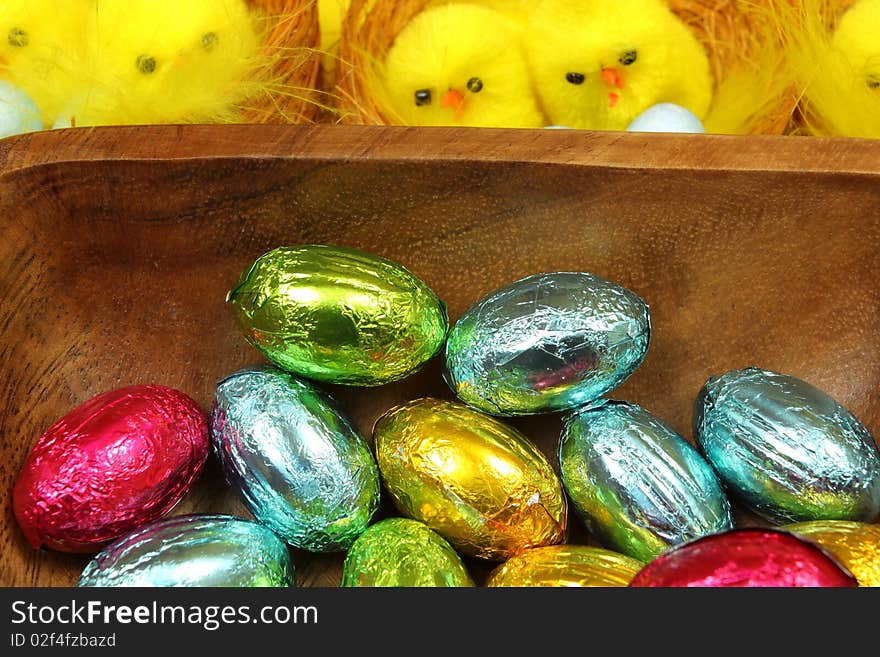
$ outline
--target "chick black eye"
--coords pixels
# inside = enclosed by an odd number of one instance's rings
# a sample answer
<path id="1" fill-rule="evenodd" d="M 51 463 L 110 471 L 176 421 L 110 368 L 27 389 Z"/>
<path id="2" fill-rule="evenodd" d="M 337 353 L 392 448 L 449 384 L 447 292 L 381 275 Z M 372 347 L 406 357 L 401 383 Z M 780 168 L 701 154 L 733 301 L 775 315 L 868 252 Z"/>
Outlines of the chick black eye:
<path id="1" fill-rule="evenodd" d="M 619 58 L 619 63 L 625 66 L 628 66 L 634 63 L 638 59 L 638 54 L 636 50 L 630 50 L 622 53 Z"/>
<path id="2" fill-rule="evenodd" d="M 583 84 L 585 80 L 584 74 L 571 72 L 566 74 L 566 79 L 570 84 L 578 85 Z"/>
<path id="3" fill-rule="evenodd" d="M 430 89 L 422 89 L 416 91 L 414 95 L 415 97 L 415 103 L 417 106 L 421 106 L 430 104 L 432 100 L 432 95 Z"/>
<path id="4" fill-rule="evenodd" d="M 157 63 L 155 58 L 147 55 L 140 55 L 136 61 L 136 65 L 139 72 L 145 75 L 153 74 L 157 67 Z"/>
<path id="5" fill-rule="evenodd" d="M 8 34 L 8 43 L 14 47 L 26 47 L 29 43 L 29 37 L 28 33 L 20 28 L 17 27 L 10 30 Z"/>
<path id="6" fill-rule="evenodd" d="M 209 51 L 213 50 L 216 46 L 218 41 L 218 37 L 216 33 L 212 32 L 207 32 L 209 33 L 204 34 L 201 40 L 201 44 L 204 50 Z"/>
<path id="7" fill-rule="evenodd" d="M 472 77 L 467 83 L 467 89 L 473 93 L 479 93 L 483 88 L 483 83 L 478 77 Z"/>
<path id="8" fill-rule="evenodd" d="M 869 88 L 874 89 L 880 89 L 880 75 L 872 75 L 867 77 L 867 84 Z"/>

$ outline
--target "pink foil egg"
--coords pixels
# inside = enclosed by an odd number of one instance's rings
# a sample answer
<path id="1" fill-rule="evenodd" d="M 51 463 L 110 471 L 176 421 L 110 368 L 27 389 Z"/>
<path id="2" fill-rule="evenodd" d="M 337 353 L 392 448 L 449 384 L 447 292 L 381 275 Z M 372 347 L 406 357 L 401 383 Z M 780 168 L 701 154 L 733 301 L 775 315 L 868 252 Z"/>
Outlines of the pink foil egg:
<path id="1" fill-rule="evenodd" d="M 730 531 L 701 538 L 668 551 L 643 568 L 631 582 L 630 587 L 853 587 L 858 585 L 853 576 L 817 545 L 784 531 L 751 528 Z"/>
<path id="2" fill-rule="evenodd" d="M 36 548 L 45 547 L 66 552 L 95 552 L 109 542 L 166 514 L 184 495 L 203 468 L 209 449 L 208 428 L 205 414 L 194 401 L 182 392 L 158 385 L 136 385 L 105 393 L 90 399 L 60 419 L 42 435 L 26 459 L 13 489 L 13 510 L 17 521 L 29 542 Z"/>

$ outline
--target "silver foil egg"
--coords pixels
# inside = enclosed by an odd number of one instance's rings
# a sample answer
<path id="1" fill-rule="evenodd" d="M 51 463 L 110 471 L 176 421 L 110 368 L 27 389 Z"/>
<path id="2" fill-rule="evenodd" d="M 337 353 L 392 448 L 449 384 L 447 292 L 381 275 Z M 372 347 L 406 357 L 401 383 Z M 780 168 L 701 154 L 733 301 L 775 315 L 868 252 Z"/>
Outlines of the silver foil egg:
<path id="1" fill-rule="evenodd" d="M 642 362 L 648 350 L 651 331 L 649 309 L 644 301 L 626 288 L 588 273 L 560 272 L 533 275 L 509 285 L 482 299 L 465 312 L 450 332 L 446 348 L 445 379 L 453 391 L 467 404 L 486 413 L 503 416 L 536 414 L 575 408 L 599 398 L 625 381 Z"/>
<path id="2" fill-rule="evenodd" d="M 142 527 L 110 545 L 93 558 L 83 571 L 76 586 L 84 587 L 284 587 L 294 585 L 294 568 L 286 545 L 266 527 L 242 518 L 225 515 L 191 515 L 170 518 Z"/>
<path id="3" fill-rule="evenodd" d="M 216 391 L 211 417 L 211 439 L 229 484 L 241 491 L 246 505 L 253 515 L 291 545 L 314 552 L 346 550 L 367 527 L 379 501 L 379 473 L 373 456 L 367 444 L 329 398 L 311 384 L 273 367 L 255 367 L 242 370 L 221 381 Z"/>
<path id="4" fill-rule="evenodd" d="M 847 409 L 823 392 L 805 382 L 791 376 L 757 368 L 746 368 L 710 378 L 699 393 L 694 410 L 694 434 L 702 450 L 730 491 L 756 512 L 774 522 L 820 520 L 872 520 L 880 510 L 880 454 L 873 436 Z"/>
<path id="5" fill-rule="evenodd" d="M 718 480 L 709 465 L 689 443 L 646 410 L 634 404 L 617 401 L 608 401 L 576 412 L 565 419 L 560 446 L 560 461 L 563 483 L 576 509 L 591 531 L 605 546 L 640 560 L 649 561 L 668 548 L 702 536 L 727 530 L 733 527 L 730 505 Z"/>

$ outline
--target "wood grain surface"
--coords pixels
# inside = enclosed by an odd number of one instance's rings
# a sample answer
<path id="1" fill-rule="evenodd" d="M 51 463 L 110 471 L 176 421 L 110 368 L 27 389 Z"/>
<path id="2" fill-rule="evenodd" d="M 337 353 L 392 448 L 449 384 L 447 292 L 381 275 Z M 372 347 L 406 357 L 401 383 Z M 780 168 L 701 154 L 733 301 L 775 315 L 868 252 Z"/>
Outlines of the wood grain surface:
<path id="1" fill-rule="evenodd" d="M 614 396 L 642 404 L 689 438 L 692 403 L 708 375 L 753 364 L 797 375 L 830 392 L 880 435 L 880 142 L 794 138 L 748 138 L 453 129 L 251 126 L 86 129 L 40 133 L 0 141 L 0 422 L 2 526 L 0 533 L 0 585 L 71 585 L 89 557 L 35 551 L 27 545 L 9 509 L 12 485 L 28 451 L 45 429 L 74 406 L 102 391 L 133 383 L 159 383 L 182 389 L 208 408 L 217 379 L 261 358 L 239 335 L 223 296 L 242 270 L 260 254 L 280 245 L 324 243 L 357 247 L 402 262 L 447 300 L 453 320 L 485 293 L 532 272 L 585 269 L 631 288 L 650 303 L 655 336 L 645 364 Z M 422 395 L 450 397 L 436 360 L 407 382 L 369 390 L 330 388 L 365 433 L 388 406 Z M 211 460 L 203 479 L 174 512 L 246 512 Z M 299 585 L 337 585 L 342 556 L 294 554 Z M 554 461 L 560 421 L 552 416 L 515 421 Z M 579 520 L 572 516 L 571 542 L 589 542 Z M 469 562 L 479 580 L 490 566 Z"/>

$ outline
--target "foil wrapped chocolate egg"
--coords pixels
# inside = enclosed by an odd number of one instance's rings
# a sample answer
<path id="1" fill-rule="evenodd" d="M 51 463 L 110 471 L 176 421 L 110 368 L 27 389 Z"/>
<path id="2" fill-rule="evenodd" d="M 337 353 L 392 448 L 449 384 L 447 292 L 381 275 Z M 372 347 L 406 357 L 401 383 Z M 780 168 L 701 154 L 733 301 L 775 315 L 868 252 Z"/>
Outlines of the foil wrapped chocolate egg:
<path id="1" fill-rule="evenodd" d="M 733 524 L 729 503 L 712 469 L 693 447 L 670 428 L 641 407 L 626 402 L 609 401 L 577 411 L 566 418 L 560 444 L 560 464 L 564 486 L 580 516 L 603 545 L 643 561 L 648 561 L 670 547 L 704 535 L 729 530 Z"/>
<path id="2" fill-rule="evenodd" d="M 375 386 L 401 379 L 413 373 L 442 348 L 448 327 L 446 308 L 430 288 L 401 265 L 377 256 L 342 247 L 308 245 L 292 248 L 279 248 L 265 254 L 243 273 L 227 297 L 246 339 L 278 367 L 311 379 L 340 384 Z"/>
<path id="3" fill-rule="evenodd" d="M 624 555 L 600 548 L 570 545 L 559 545 L 533 548 L 513 557 L 493 571 L 486 584 L 490 587 L 625 587 L 645 564 Z"/>
<path id="4" fill-rule="evenodd" d="M 156 385 L 136 385 L 104 393 L 87 401 L 60 419 L 41 436 L 27 458 L 13 488 L 13 508 L 15 516 L 28 541 L 36 548 L 44 547 L 67 552 L 96 552 L 104 545 L 164 515 L 184 496 L 203 468 L 209 449 L 207 420 L 204 413 L 192 399 L 178 390 Z"/>
<path id="5" fill-rule="evenodd" d="M 783 528 L 817 543 L 840 561 L 857 579 L 861 587 L 880 587 L 880 525 L 846 521 L 811 521 L 788 525 Z"/>
<path id="6" fill-rule="evenodd" d="M 631 587 L 854 587 L 858 584 L 851 574 L 821 548 L 790 533 L 776 530 L 751 528 L 736 530 L 699 539 L 665 553 L 642 569 L 631 582 Z"/>
<path id="7" fill-rule="evenodd" d="M 108 546 L 86 566 L 76 584 L 81 587 L 285 587 L 294 585 L 294 567 L 286 545 L 266 527 L 242 518 L 225 515 L 190 515 L 170 518 L 153 523 L 130 534 Z"/>
<path id="8" fill-rule="evenodd" d="M 648 306 L 642 299 L 622 286 L 587 273 L 564 272 L 533 275 L 505 287 L 474 304 L 456 323 L 450 333 L 446 348 L 445 380 L 461 400 L 480 411 L 501 416 L 537 414 L 574 408 L 595 400 L 624 382 L 643 361 L 648 350 L 651 329 Z"/>
<path id="9" fill-rule="evenodd" d="M 390 518 L 373 525 L 356 540 L 345 559 L 341 585 L 345 587 L 471 587 L 473 583 L 460 558 L 450 545 L 438 534 L 421 522 L 403 518 Z"/>
<path id="10" fill-rule="evenodd" d="M 229 484 L 240 491 L 246 505 L 254 516 L 292 546 L 315 552 L 346 550 L 367 527 L 379 503 L 379 476 L 375 461 L 367 444 L 329 398 L 311 384 L 273 367 L 261 366 L 240 370 L 218 383 L 211 414 L 211 439 Z"/>
<path id="11" fill-rule="evenodd" d="M 694 413 L 694 434 L 702 450 L 730 491 L 756 512 L 774 522 L 818 520 L 872 520 L 880 510 L 880 453 L 872 435 L 849 411 L 822 391 L 794 377 L 756 368 L 747 368 L 711 378 L 703 387 L 696 401 Z"/>
<path id="12" fill-rule="evenodd" d="M 460 404 L 434 399 L 420 399 L 392 409 L 377 421 L 374 430 L 377 458 L 382 478 L 398 509 L 406 516 L 422 521 L 445 538 L 457 549 L 466 554 L 488 559 L 503 560 L 527 548 L 558 543 L 564 539 L 567 513 L 566 499 L 558 478 L 544 455 L 516 430 Z"/>

